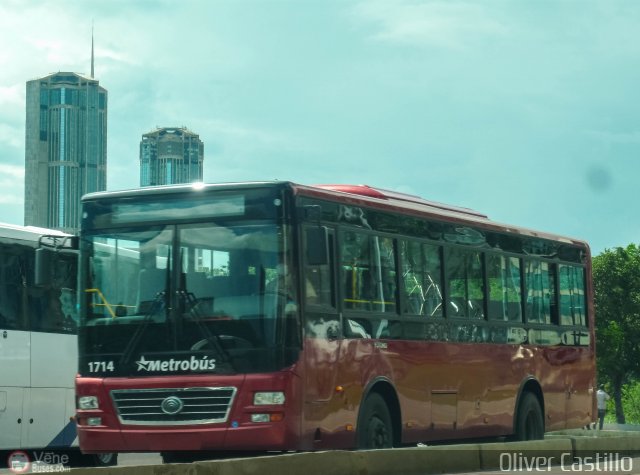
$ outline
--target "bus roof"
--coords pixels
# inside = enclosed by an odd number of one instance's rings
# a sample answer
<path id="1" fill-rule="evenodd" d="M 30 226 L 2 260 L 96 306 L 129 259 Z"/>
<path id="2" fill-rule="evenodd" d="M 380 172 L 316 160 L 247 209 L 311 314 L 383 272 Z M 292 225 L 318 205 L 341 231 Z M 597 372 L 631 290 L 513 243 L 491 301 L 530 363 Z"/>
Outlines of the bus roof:
<path id="1" fill-rule="evenodd" d="M 448 221 L 473 224 L 491 230 L 528 236 L 562 242 L 588 248 L 588 244 L 582 240 L 497 222 L 490 220 L 486 214 L 467 208 L 450 205 L 428 200 L 417 196 L 365 185 L 337 184 L 303 185 L 287 181 L 256 181 L 252 182 L 235 182 L 208 184 L 200 183 L 158 186 L 107 192 L 95 192 L 83 196 L 82 201 L 95 200 L 108 197 L 130 197 L 203 190 L 253 188 L 265 186 L 279 186 L 292 188 L 295 193 L 318 198 L 346 201 L 355 205 L 367 205 L 381 209 Z"/>
<path id="2" fill-rule="evenodd" d="M 31 226 L 23 226 L 5 223 L 0 223 L 0 243 L 9 244 L 18 241 L 23 241 L 30 242 L 36 245 L 42 237 L 46 236 L 63 237 L 68 237 L 70 235 L 60 231 L 56 230 Z"/>
<path id="3" fill-rule="evenodd" d="M 437 211 L 445 210 L 486 219 L 488 219 L 488 216 L 472 209 L 454 206 L 424 199 L 416 195 L 406 194 L 384 189 L 371 187 L 367 185 L 313 185 L 313 187 L 318 188 L 346 193 L 366 196 L 374 198 L 392 201 L 398 201 L 419 204 Z"/>
<path id="4" fill-rule="evenodd" d="M 319 198 L 333 196 L 333 199 L 338 198 L 349 201 L 354 204 L 366 204 L 378 208 L 436 219 L 477 225 L 483 228 L 495 231 L 516 234 L 572 244 L 589 249 L 588 245 L 585 241 L 555 234 L 497 222 L 490 220 L 486 214 L 467 208 L 448 205 L 437 202 L 426 200 L 420 197 L 363 185 L 332 185 L 315 185 L 311 186 L 293 185 L 298 193 Z"/>
<path id="5" fill-rule="evenodd" d="M 171 193 L 182 193 L 190 191 L 196 192 L 205 190 L 251 188 L 270 186 L 283 186 L 287 185 L 298 186 L 288 181 L 256 181 L 254 182 L 233 182 L 206 184 L 198 182 L 187 184 L 153 186 L 113 191 L 104 191 L 88 193 L 82 196 L 82 201 L 98 200 L 102 198 L 121 197 L 129 197 L 159 195 Z"/>

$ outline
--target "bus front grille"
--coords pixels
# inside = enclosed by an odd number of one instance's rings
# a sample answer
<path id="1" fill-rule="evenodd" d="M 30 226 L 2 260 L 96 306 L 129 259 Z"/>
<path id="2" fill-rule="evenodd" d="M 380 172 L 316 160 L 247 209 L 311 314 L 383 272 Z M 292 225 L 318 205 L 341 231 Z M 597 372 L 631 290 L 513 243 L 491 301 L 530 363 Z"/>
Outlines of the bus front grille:
<path id="1" fill-rule="evenodd" d="M 236 393 L 236 387 L 193 387 L 187 388 L 112 390 L 111 395 L 121 424 L 142 425 L 178 425 L 216 423 L 226 422 Z"/>

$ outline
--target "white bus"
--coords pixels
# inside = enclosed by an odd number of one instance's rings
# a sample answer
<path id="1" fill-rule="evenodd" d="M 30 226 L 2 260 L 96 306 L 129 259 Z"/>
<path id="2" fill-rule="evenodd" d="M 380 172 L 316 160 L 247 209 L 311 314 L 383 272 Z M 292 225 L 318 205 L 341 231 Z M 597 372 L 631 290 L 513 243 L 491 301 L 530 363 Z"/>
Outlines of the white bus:
<path id="1" fill-rule="evenodd" d="M 77 370 L 77 253 L 72 242 L 73 237 L 58 231 L 33 227 L 25 227 L 0 223 L 0 450 L 5 454 L 0 459 L 1 466 L 14 451 L 24 452 L 35 458 L 44 453 L 67 454 L 71 463 L 98 465 L 115 465 L 117 454 L 80 455 L 76 433 L 74 380 Z M 46 276 L 35 277 L 35 259 L 38 252 L 46 252 L 50 266 L 45 266 Z M 45 282 L 38 286 L 38 280 Z"/>

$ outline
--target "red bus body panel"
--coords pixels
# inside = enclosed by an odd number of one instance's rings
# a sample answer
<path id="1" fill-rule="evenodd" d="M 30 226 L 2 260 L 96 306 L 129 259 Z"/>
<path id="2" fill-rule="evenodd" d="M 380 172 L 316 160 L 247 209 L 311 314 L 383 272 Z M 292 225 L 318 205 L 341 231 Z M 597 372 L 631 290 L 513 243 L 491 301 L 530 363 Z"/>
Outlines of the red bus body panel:
<path id="1" fill-rule="evenodd" d="M 233 376 L 170 376 L 143 378 L 77 378 L 77 395 L 96 395 L 101 403 L 101 411 L 78 411 L 78 433 L 83 451 L 244 450 L 311 450 L 354 447 L 359 407 L 366 389 L 377 380 L 389 381 L 395 388 L 400 406 L 403 443 L 512 434 L 513 416 L 520 385 L 529 378 L 537 379 L 544 390 L 544 405 L 547 431 L 585 425 L 594 418 L 590 408 L 594 355 L 590 348 L 550 347 L 381 340 L 336 340 L 306 339 L 299 365 L 277 373 Z M 114 389 L 134 389 L 233 385 L 238 390 L 227 422 L 216 424 L 160 426 L 123 425 L 117 418 L 109 394 Z M 255 407 L 252 400 L 254 392 L 261 390 L 283 390 L 287 400 L 284 406 Z M 278 422 L 251 423 L 250 414 L 283 411 L 284 419 Z M 87 417 L 102 416 L 104 426 L 90 427 L 84 423 Z"/>
<path id="2" fill-rule="evenodd" d="M 344 340 L 338 353 L 324 340 L 307 340 L 306 369 L 307 396 L 316 396 L 316 400 L 305 403 L 304 439 L 309 439 L 319 427 L 322 440 L 304 448 L 334 448 L 351 439 L 346 434 L 349 424 L 356 426 L 359 406 L 368 385 L 373 381 L 383 379 L 392 382 L 398 396 L 401 415 L 403 444 L 423 441 L 506 435 L 513 433 L 516 400 L 522 383 L 531 378 L 539 382 L 544 390 L 544 406 L 546 417 L 546 431 L 586 425 L 594 417 L 591 409 L 594 356 L 589 348 L 544 347 L 480 344 L 460 344 L 382 340 Z"/>

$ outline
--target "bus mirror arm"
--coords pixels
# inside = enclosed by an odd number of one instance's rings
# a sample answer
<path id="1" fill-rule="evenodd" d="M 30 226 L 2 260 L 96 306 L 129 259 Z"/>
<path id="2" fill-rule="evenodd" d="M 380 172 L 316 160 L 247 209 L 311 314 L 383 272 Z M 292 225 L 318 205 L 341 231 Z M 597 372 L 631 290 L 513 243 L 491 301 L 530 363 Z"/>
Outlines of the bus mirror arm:
<path id="1" fill-rule="evenodd" d="M 70 250 L 74 251 L 78 249 L 78 240 L 77 236 L 65 236 L 60 243 L 58 236 L 40 236 L 37 249 L 35 251 L 35 265 L 34 286 L 45 286 L 51 284 L 51 272 L 53 264 L 53 255 L 61 250 Z M 47 239 L 54 242 L 52 244 L 42 240 Z"/>

